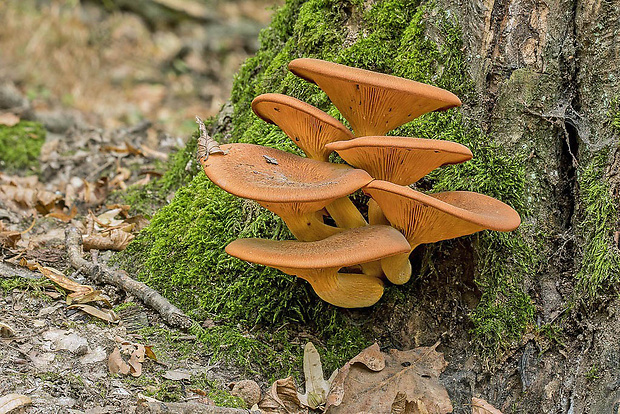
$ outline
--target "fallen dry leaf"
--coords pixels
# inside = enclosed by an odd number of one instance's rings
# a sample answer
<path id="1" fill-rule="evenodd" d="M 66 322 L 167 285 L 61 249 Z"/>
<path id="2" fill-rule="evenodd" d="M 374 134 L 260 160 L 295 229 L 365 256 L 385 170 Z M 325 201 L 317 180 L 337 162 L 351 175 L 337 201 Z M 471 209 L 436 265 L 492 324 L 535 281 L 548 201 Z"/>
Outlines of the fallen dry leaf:
<path id="1" fill-rule="evenodd" d="M 438 343 L 431 347 L 422 347 L 407 351 L 390 350 L 388 354 L 382 353 L 385 365 L 383 369 L 372 370 L 368 368 L 380 368 L 383 364 L 377 352 L 378 346 L 369 347 L 343 367 L 333 381 L 326 409 L 329 414 L 366 412 L 387 413 L 391 411 L 394 403 L 404 410 L 408 409 L 419 408 L 418 412 L 423 413 L 422 408 L 430 413 L 439 414 L 452 413 L 452 405 L 446 390 L 437 379 L 447 365 L 441 353 L 435 352 Z M 416 411 L 401 411 L 405 413 L 416 413 Z"/>
<path id="2" fill-rule="evenodd" d="M 120 251 L 125 249 L 135 236 L 132 234 L 119 229 L 113 229 L 105 236 L 100 234 L 88 235 L 83 237 L 83 246 L 84 250 L 111 250 Z"/>
<path id="3" fill-rule="evenodd" d="M 107 307 L 111 308 L 112 306 L 110 300 L 110 298 L 99 290 L 93 290 L 89 292 L 75 292 L 67 296 L 67 305 L 76 304 L 83 304 L 100 301 L 104 303 Z"/>
<path id="4" fill-rule="evenodd" d="M 31 404 L 32 402 L 31 398 L 27 396 L 19 394 L 8 394 L 0 398 L 0 414 L 6 414 L 18 408 L 26 406 Z"/>
<path id="5" fill-rule="evenodd" d="M 431 414 L 426 407 L 426 404 L 421 400 L 408 401 L 406 393 L 402 392 L 398 392 L 390 410 L 390 414 Z"/>
<path id="6" fill-rule="evenodd" d="M 298 398 L 303 405 L 313 409 L 322 406 L 326 403 L 326 398 L 330 389 L 330 383 L 324 379 L 322 366 L 319 354 L 312 342 L 308 342 L 304 348 L 303 369 L 304 367 L 305 383 L 306 392 L 304 395 L 298 394 Z"/>
<path id="7" fill-rule="evenodd" d="M 132 353 L 130 358 L 128 362 L 131 368 L 130 374 L 135 377 L 139 377 L 142 372 L 142 364 L 145 358 L 145 348 L 142 344 L 137 344 L 137 349 Z"/>
<path id="8" fill-rule="evenodd" d="M 68 309 L 78 309 L 98 318 L 106 321 L 112 323 L 118 323 L 120 319 L 118 317 L 111 309 L 106 310 L 102 310 L 89 305 L 83 304 L 74 304 L 69 306 L 68 305 Z"/>
<path id="9" fill-rule="evenodd" d="M 0 125 L 2 125 L 10 127 L 17 125 L 20 121 L 20 117 L 12 113 L 2 113 L 4 114 L 0 114 Z"/>
<path id="10" fill-rule="evenodd" d="M 297 395 L 297 389 L 293 377 L 289 377 L 287 378 L 278 380 L 274 382 L 268 394 L 260 401 L 258 405 L 261 411 L 266 414 L 308 414 L 308 409 L 302 405 Z"/>
<path id="11" fill-rule="evenodd" d="M 62 208 L 58 208 L 51 212 L 46 215 L 46 217 L 51 217 L 56 218 L 62 221 L 67 223 L 71 221 L 72 219 L 76 217 L 78 211 L 77 210 L 76 206 L 73 206 L 70 211 L 69 213 L 65 213 Z"/>
<path id="12" fill-rule="evenodd" d="M 502 414 L 502 412 L 494 407 L 483 399 L 475 397 L 472 397 L 472 414 Z"/>
<path id="13" fill-rule="evenodd" d="M 385 359 L 377 343 L 375 343 L 363 350 L 356 356 L 339 369 L 335 377 L 331 383 L 331 388 L 326 400 L 327 400 L 325 411 L 331 406 L 336 406 L 340 405 L 344 397 L 345 391 L 344 385 L 345 381 L 348 376 L 351 366 L 356 363 L 360 363 L 364 365 L 368 368 L 374 371 L 381 371 L 385 366 Z"/>
<path id="14" fill-rule="evenodd" d="M 119 374 L 125 375 L 129 374 L 131 367 L 122 359 L 120 351 L 116 346 L 110 355 L 109 354 L 108 361 L 108 367 L 111 374 Z"/>
<path id="15" fill-rule="evenodd" d="M 38 270 L 46 277 L 64 289 L 73 292 L 80 292 L 84 294 L 90 293 L 94 290 L 92 287 L 80 284 L 72 280 L 59 271 L 50 267 L 41 266 L 35 262 L 34 268 Z"/>
<path id="16" fill-rule="evenodd" d="M 0 337 L 5 338 L 15 337 L 15 330 L 9 325 L 5 323 L 1 322 L 0 323 Z"/>
<path id="17" fill-rule="evenodd" d="M 185 371 L 177 370 L 169 370 L 171 371 L 166 371 L 162 376 L 163 378 L 168 379 L 174 381 L 180 381 L 187 380 L 191 379 L 191 374 Z"/>

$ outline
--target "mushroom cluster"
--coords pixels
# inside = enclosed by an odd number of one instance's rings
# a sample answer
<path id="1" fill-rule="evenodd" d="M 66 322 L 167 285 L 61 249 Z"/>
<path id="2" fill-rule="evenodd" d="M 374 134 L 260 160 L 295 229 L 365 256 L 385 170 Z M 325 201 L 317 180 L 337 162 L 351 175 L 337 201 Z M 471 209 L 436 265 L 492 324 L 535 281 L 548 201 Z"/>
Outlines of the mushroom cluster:
<path id="1" fill-rule="evenodd" d="M 297 240 L 238 239 L 226 246 L 227 253 L 243 260 L 275 268 L 308 281 L 319 297 L 336 306 L 351 308 L 372 306 L 382 297 L 385 279 L 394 284 L 405 284 L 411 276 L 410 253 L 419 245 L 468 235 L 481 230 L 512 231 L 520 225 L 520 216 L 511 207 L 491 197 L 468 191 L 450 191 L 426 195 L 409 186 L 439 166 L 466 162 L 473 157 L 468 147 L 450 141 L 391 136 L 385 136 L 388 132 L 427 112 L 449 109 L 461 105 L 459 98 L 446 90 L 409 80 L 320 60 L 303 58 L 294 60 L 287 66 L 294 74 L 321 87 L 351 126 L 353 133 L 335 118 L 300 100 L 281 94 L 263 94 L 254 99 L 251 109 L 264 121 L 277 125 L 305 153 L 305 157 L 258 145 L 238 143 L 220 145 L 208 135 L 203 123 L 198 119 L 201 131 L 198 159 L 210 180 L 230 194 L 253 200 L 281 217 Z M 370 197 L 367 219 L 348 196 L 360 189 Z M 347 164 L 330 163 L 329 156 L 335 150 Z"/>

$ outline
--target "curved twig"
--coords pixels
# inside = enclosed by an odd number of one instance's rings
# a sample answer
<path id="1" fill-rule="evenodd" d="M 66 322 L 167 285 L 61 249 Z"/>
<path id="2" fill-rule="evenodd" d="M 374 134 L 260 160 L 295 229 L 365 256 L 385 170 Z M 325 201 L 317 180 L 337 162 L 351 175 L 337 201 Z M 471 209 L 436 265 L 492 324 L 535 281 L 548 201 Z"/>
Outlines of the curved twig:
<path id="1" fill-rule="evenodd" d="M 145 304 L 156 311 L 172 326 L 184 329 L 191 327 L 193 321 L 179 309 L 171 303 L 159 293 L 145 284 L 133 279 L 124 271 L 111 269 L 102 264 L 95 264 L 83 259 L 82 236 L 79 230 L 74 227 L 70 227 L 66 230 L 65 237 L 65 243 L 70 264 L 76 269 L 88 273 L 91 278 L 99 283 L 110 284 L 124 290 L 139 299 Z"/>

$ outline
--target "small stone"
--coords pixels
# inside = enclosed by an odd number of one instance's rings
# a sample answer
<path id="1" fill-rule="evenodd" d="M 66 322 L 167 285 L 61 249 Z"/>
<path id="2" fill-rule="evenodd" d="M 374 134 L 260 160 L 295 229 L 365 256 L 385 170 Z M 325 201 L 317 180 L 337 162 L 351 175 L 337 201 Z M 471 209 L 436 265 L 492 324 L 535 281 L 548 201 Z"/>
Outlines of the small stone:
<path id="1" fill-rule="evenodd" d="M 233 388 L 231 394 L 242 399 L 246 403 L 247 407 L 251 407 L 259 402 L 261 398 L 261 391 L 259 385 L 255 381 L 251 380 L 243 380 L 236 383 Z"/>

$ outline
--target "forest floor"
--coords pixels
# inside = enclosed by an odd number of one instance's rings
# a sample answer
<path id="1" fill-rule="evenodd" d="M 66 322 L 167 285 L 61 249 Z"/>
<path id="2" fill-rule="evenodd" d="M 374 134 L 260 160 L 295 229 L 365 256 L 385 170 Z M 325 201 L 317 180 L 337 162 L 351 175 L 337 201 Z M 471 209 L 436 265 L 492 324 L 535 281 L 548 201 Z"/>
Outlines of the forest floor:
<path id="1" fill-rule="evenodd" d="M 156 21 L 112 7 L 108 10 L 87 2 L 53 1 L 41 7 L 40 2 L 15 0 L 0 3 L 0 131 L 20 138 L 14 142 L 0 140 L 5 153 L 26 142 L 43 144 L 35 162 L 15 165 L 3 158 L 0 176 L 0 252 L 3 264 L 0 286 L 0 398 L 9 394 L 27 395 L 31 404 L 14 412 L 45 413 L 101 413 L 132 412 L 140 398 L 162 401 L 192 401 L 208 405 L 243 407 L 245 403 L 230 394 L 230 383 L 242 379 L 234 368 L 211 363 L 211 354 L 192 336 L 168 326 L 158 315 L 121 289 L 109 285 L 97 286 L 70 266 L 64 244 L 66 228 L 72 226 L 91 237 L 100 253 L 85 256 L 102 264 L 111 256 L 107 249 L 121 250 L 149 220 L 125 205 L 113 205 L 125 189 L 141 187 L 164 173 L 166 160 L 195 129 L 195 115 L 206 118 L 216 114 L 229 96 L 233 75 L 244 60 L 257 49 L 258 30 L 269 22 L 273 1 L 257 0 L 219 2 L 175 15 L 174 21 Z M 67 304 L 67 291 L 42 275 L 56 270 L 82 285 L 102 290 L 101 295 L 90 303 L 108 316 L 97 318 Z M 124 364 L 110 356 L 116 348 L 131 367 L 129 375 L 111 374 L 111 364 Z M 14 158 L 21 160 L 32 155 L 20 146 Z M 1 403 L 21 405 L 18 395 L 13 401 L 0 401 L 0 412 L 4 412 Z"/>

